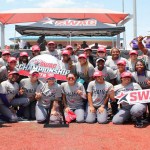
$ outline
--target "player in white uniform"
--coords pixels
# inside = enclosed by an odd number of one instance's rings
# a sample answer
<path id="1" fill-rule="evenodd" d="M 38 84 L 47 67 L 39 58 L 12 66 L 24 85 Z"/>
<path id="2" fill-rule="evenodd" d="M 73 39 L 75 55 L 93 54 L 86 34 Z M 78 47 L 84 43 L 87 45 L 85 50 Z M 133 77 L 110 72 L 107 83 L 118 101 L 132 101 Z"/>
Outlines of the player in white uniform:
<path id="1" fill-rule="evenodd" d="M 31 70 L 29 76 L 29 78 L 22 79 L 20 82 L 20 89 L 22 89 L 23 95 L 22 93 L 22 97 L 24 97 L 28 98 L 30 102 L 29 105 L 26 106 L 23 111 L 23 117 L 26 119 L 31 120 L 35 120 L 35 107 L 36 103 L 35 94 L 37 87 L 41 82 L 38 80 L 39 74 L 36 70 Z"/>
<path id="2" fill-rule="evenodd" d="M 96 115 L 98 123 L 107 123 L 107 115 L 108 117 L 107 111 L 107 107 L 108 99 L 110 98 L 114 100 L 114 94 L 113 85 L 110 83 L 104 80 L 104 76 L 102 72 L 100 71 L 95 71 L 93 77 L 94 75 L 95 80 L 90 82 L 87 89 L 88 95 L 88 107 L 86 121 L 88 123 L 94 123 L 96 119 Z"/>
<path id="3" fill-rule="evenodd" d="M 72 59 L 73 63 L 77 63 L 78 61 L 78 56 L 74 54 L 74 51 L 72 46 L 71 45 L 67 45 L 65 49 L 69 51 L 70 53 L 71 61 Z"/>
<path id="4" fill-rule="evenodd" d="M 54 74 L 50 73 L 46 83 L 42 84 L 42 83 L 38 86 L 36 90 L 36 94 L 35 98 L 37 99 L 36 110 L 36 119 L 38 123 L 44 123 L 46 121 L 47 115 L 47 110 L 49 109 L 50 105 L 50 101 L 53 100 L 61 100 L 62 93 L 60 85 L 57 84 L 56 81 Z M 54 115 L 54 116 L 50 118 L 50 119 L 54 121 L 57 120 L 57 117 L 54 117 L 56 114 L 57 116 L 56 104 L 57 102 L 55 101 L 52 109 L 52 113 L 50 113 Z"/>
<path id="5" fill-rule="evenodd" d="M 48 50 L 41 52 L 41 54 L 48 54 L 53 56 L 60 60 L 61 58 L 61 51 L 57 49 L 56 50 L 56 46 L 55 42 L 51 41 L 50 42 L 49 41 L 47 45 L 48 49 Z"/>
<path id="6" fill-rule="evenodd" d="M 10 56 L 10 52 L 8 50 L 4 50 L 2 53 L 2 57 L 0 59 L 0 68 L 2 66 L 6 66 L 7 64 L 7 62 Z"/>
<path id="7" fill-rule="evenodd" d="M 118 113 L 114 116 L 112 122 L 115 124 L 122 124 L 126 121 L 132 116 L 135 118 L 136 118 L 136 123 L 135 127 L 143 127 L 143 124 L 141 120 L 141 117 L 146 110 L 146 104 L 139 103 L 132 105 L 127 104 L 129 103 L 124 102 L 120 104 L 122 105 L 120 106 L 122 106 Z M 121 84 L 115 86 L 114 88 L 115 94 L 116 96 L 120 94 L 122 92 L 132 91 L 137 90 L 141 90 L 141 88 L 139 84 L 132 82 L 132 74 L 129 72 L 123 72 L 121 75 Z"/>
<path id="8" fill-rule="evenodd" d="M 120 57 L 120 50 L 117 48 L 112 48 L 110 52 L 111 54 L 111 56 L 107 58 L 105 65 L 108 67 L 109 67 L 114 70 L 117 70 L 118 66 L 117 68 L 117 63 L 119 60 L 123 60 L 126 61 L 126 67 L 128 70 L 128 63 L 127 59 Z"/>
<path id="9" fill-rule="evenodd" d="M 3 118 L 10 122 L 17 122 L 18 120 L 18 116 L 17 118 L 16 111 L 15 112 L 14 107 L 18 107 L 19 105 L 19 108 L 27 106 L 29 102 L 29 99 L 25 98 L 20 98 L 17 96 L 22 95 L 22 90 L 19 91 L 19 87 L 18 83 L 16 83 L 17 80 L 19 76 L 18 72 L 14 71 L 11 71 L 8 75 L 8 80 L 4 81 L 0 84 L 0 113 L 5 117 Z M 19 98 L 16 98 L 17 97 Z"/>
<path id="10" fill-rule="evenodd" d="M 70 73 L 70 74 L 67 75 L 67 82 L 62 83 L 61 85 L 63 93 L 63 100 L 65 108 L 65 110 L 66 114 L 69 110 L 74 111 L 74 112 L 76 115 L 76 122 L 80 123 L 83 122 L 84 122 L 84 99 L 86 99 L 86 93 L 84 87 L 81 83 L 76 82 L 76 80 L 75 75 Z"/>

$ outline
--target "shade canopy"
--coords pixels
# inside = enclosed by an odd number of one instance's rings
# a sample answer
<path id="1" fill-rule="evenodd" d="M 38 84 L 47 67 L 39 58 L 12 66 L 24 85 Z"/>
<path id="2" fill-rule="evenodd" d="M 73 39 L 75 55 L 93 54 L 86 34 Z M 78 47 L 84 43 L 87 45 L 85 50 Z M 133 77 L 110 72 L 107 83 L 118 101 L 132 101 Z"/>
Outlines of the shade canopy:
<path id="1" fill-rule="evenodd" d="M 40 21 L 27 26 L 22 26 L 16 25 L 15 28 L 20 34 L 25 35 L 35 35 L 40 36 L 38 35 L 55 36 L 77 36 L 113 36 L 125 31 L 125 27 L 116 27 L 105 24 L 100 22 L 95 19 L 60 19 L 44 18 L 44 19 Z"/>
<path id="2" fill-rule="evenodd" d="M 94 9 L 84 8 L 26 8 L 24 9 L 18 9 L 14 10 L 2 11 L 0 13 L 0 22 L 3 24 L 12 24 L 17 23 L 32 22 L 36 22 L 46 17 L 55 18 L 77 18 L 81 19 L 86 18 L 94 18 L 103 23 L 116 24 L 120 23 L 120 22 L 125 20 L 129 15 L 130 14 L 104 9 L 98 9 L 92 8 Z"/>

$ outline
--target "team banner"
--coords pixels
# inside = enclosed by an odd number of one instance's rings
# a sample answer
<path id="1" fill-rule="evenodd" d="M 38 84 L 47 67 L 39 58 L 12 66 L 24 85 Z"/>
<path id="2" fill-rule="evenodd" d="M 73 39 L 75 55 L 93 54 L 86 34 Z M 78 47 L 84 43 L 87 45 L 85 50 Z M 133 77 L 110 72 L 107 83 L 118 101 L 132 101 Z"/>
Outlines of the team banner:
<path id="1" fill-rule="evenodd" d="M 66 75 L 71 71 L 69 70 L 62 69 L 61 63 L 60 60 L 59 60 L 53 56 L 46 54 L 42 54 L 44 55 L 39 55 L 31 59 L 27 65 L 23 64 L 21 64 L 18 66 L 16 67 L 19 69 L 19 73 L 20 75 L 29 76 L 30 69 L 31 70 L 35 70 L 39 72 L 40 78 L 48 78 L 49 74 L 50 73 L 54 73 L 57 80 L 66 80 Z"/>
<path id="2" fill-rule="evenodd" d="M 130 104 L 143 103 L 150 103 L 150 89 L 146 89 L 146 90 L 129 91 L 130 92 L 122 92 L 118 95 L 114 97 L 117 99 L 118 99 L 118 104 L 125 102 Z"/>

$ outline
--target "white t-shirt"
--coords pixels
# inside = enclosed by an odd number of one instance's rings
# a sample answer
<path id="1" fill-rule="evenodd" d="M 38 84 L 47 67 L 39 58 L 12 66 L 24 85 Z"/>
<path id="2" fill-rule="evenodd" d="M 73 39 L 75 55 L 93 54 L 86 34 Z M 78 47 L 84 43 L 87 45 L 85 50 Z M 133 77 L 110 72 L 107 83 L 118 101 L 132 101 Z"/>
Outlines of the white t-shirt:
<path id="1" fill-rule="evenodd" d="M 104 84 L 99 84 L 97 81 L 93 80 L 95 81 L 91 81 L 88 86 L 87 91 L 88 92 L 92 93 L 92 99 L 94 108 L 95 107 L 99 107 L 99 106 L 104 104 L 104 101 L 107 95 L 111 90 L 112 92 L 113 87 L 114 86 L 110 83 L 106 81 L 105 80 Z"/>

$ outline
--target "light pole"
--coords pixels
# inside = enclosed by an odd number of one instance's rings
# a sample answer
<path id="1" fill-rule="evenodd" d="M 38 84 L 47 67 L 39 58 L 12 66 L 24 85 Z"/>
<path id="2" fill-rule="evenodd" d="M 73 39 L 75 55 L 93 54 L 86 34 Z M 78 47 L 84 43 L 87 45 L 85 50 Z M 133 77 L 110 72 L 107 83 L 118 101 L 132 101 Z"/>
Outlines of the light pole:
<path id="1" fill-rule="evenodd" d="M 133 0 L 133 34 L 134 38 L 137 37 L 137 20 L 136 7 L 136 0 Z"/>
<path id="2" fill-rule="evenodd" d="M 126 49 L 126 34 L 124 30 L 123 35 L 123 48 Z M 124 0 L 122 0 L 122 11 L 124 14 Z M 124 26 L 124 25 L 123 24 L 123 26 Z"/>

